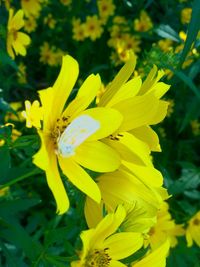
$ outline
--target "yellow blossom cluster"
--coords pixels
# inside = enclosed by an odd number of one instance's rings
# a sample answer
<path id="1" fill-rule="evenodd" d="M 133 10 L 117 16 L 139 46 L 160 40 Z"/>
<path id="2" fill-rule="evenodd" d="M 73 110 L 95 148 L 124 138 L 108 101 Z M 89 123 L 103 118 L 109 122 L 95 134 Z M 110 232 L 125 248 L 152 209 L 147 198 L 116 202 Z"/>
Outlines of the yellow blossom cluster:
<path id="1" fill-rule="evenodd" d="M 42 46 L 40 48 L 40 62 L 44 63 L 42 64 L 47 64 L 51 66 L 59 65 L 61 64 L 61 60 L 64 53 L 61 49 L 58 49 L 54 46 L 50 46 L 48 42 L 44 42 Z"/>

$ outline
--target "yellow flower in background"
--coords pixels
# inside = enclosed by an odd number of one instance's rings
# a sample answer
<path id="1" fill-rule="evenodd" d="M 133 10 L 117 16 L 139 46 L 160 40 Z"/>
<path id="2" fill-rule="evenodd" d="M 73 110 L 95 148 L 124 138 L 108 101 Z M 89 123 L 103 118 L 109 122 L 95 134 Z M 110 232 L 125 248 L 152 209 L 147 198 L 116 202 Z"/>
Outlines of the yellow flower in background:
<path id="1" fill-rule="evenodd" d="M 116 170 L 120 164 L 120 159 L 118 153 L 102 142 L 97 140 L 102 139 L 116 131 L 122 121 L 122 115 L 117 111 L 110 108 L 87 108 L 93 100 L 101 85 L 101 81 L 99 75 L 90 75 L 84 82 L 79 90 L 75 99 L 64 109 L 65 104 L 70 94 L 77 79 L 79 70 L 77 61 L 68 55 L 63 57 L 62 67 L 59 75 L 53 87 L 39 91 L 39 94 L 42 105 L 44 118 L 43 119 L 43 129 L 38 132 L 41 138 L 42 145 L 39 151 L 34 157 L 34 163 L 46 172 L 47 182 L 56 200 L 58 213 L 64 213 L 69 207 L 69 201 L 64 186 L 60 177 L 57 160 L 62 171 L 75 186 L 95 201 L 99 203 L 101 199 L 100 191 L 98 186 L 85 170 L 81 166 L 96 172 L 110 172 Z"/>
<path id="2" fill-rule="evenodd" d="M 88 16 L 86 17 L 86 21 L 84 25 L 85 32 L 85 36 L 90 38 L 93 42 L 94 41 L 99 38 L 100 38 L 103 32 L 103 30 L 101 22 L 96 15 L 92 16 Z"/>
<path id="3" fill-rule="evenodd" d="M 2 189 L 0 189 L 0 197 L 2 197 L 8 194 L 10 187 L 6 187 Z M 0 145 L 1 147 L 1 143 Z"/>
<path id="4" fill-rule="evenodd" d="M 135 19 L 134 22 L 134 29 L 139 32 L 145 32 L 149 30 L 153 27 L 153 24 L 150 17 L 148 15 L 146 11 L 142 10 L 140 13 L 140 15 L 139 19 Z"/>
<path id="5" fill-rule="evenodd" d="M 192 129 L 192 133 L 196 136 L 200 135 L 200 122 L 197 120 L 192 120 L 190 123 Z"/>
<path id="6" fill-rule="evenodd" d="M 159 41 L 158 40 L 158 45 L 162 51 L 167 52 L 171 50 L 172 50 L 173 41 L 169 39 L 164 39 Z"/>
<path id="7" fill-rule="evenodd" d="M 36 127 L 34 128 L 40 129 L 41 127 L 41 121 L 43 118 L 43 112 L 41 106 L 40 108 L 40 104 L 36 99 L 31 105 L 30 101 L 26 100 L 25 103 L 25 109 L 26 110 L 22 111 L 22 115 L 26 120 L 26 127 L 29 128 Z"/>
<path id="8" fill-rule="evenodd" d="M 40 0 L 21 0 L 21 6 L 26 16 L 29 17 L 31 15 L 35 16 L 33 17 L 38 17 L 40 12 L 41 8 Z"/>
<path id="9" fill-rule="evenodd" d="M 168 255 L 169 251 L 170 245 L 169 241 L 167 240 L 160 246 L 156 249 L 146 255 L 145 256 L 145 257 L 137 262 L 132 264 L 131 267 L 165 267 L 166 265 L 166 259 Z"/>
<path id="10" fill-rule="evenodd" d="M 10 106 L 13 111 L 9 111 L 6 113 L 5 120 L 6 122 L 13 121 L 23 121 L 24 119 L 21 115 L 21 111 L 20 111 L 22 108 L 22 102 L 13 102 L 9 103 Z"/>
<path id="11" fill-rule="evenodd" d="M 40 62 L 42 62 L 44 64 L 48 64 L 49 66 L 53 66 L 60 65 L 62 60 L 62 55 L 63 57 L 64 53 L 61 49 L 56 49 L 56 47 L 54 46 L 50 47 L 50 45 L 46 42 L 44 42 L 42 46 L 40 48 Z"/>
<path id="12" fill-rule="evenodd" d="M 45 18 L 44 16 L 44 24 L 49 25 L 47 26 L 51 29 L 54 29 L 56 24 L 56 20 L 53 18 L 52 14 L 48 14 Z"/>
<path id="13" fill-rule="evenodd" d="M 153 250 L 159 247 L 164 242 L 168 239 L 171 247 L 175 247 L 176 246 L 178 242 L 177 238 L 178 236 L 182 236 L 186 233 L 185 232 L 182 225 L 177 225 L 172 218 L 171 215 L 168 210 L 169 208 L 168 204 L 164 201 L 163 204 L 157 214 L 157 221 L 156 225 L 151 228 L 149 232 L 149 237 L 146 243 L 147 245 L 150 244 L 150 245 Z"/>
<path id="14" fill-rule="evenodd" d="M 61 3 L 66 6 L 70 6 L 72 2 L 72 0 L 60 0 Z"/>
<path id="15" fill-rule="evenodd" d="M 173 99 L 169 99 L 167 100 L 169 104 L 167 112 L 167 117 L 170 117 L 171 115 L 174 111 L 175 101 Z"/>
<path id="16" fill-rule="evenodd" d="M 102 22 L 105 23 L 106 23 L 109 17 L 113 15 L 114 15 L 115 8 L 116 8 L 113 2 L 113 0 L 98 0 L 97 3 L 99 14 L 100 17 Z"/>
<path id="17" fill-rule="evenodd" d="M 95 228 L 87 230 L 82 232 L 80 236 L 83 244 L 83 248 L 79 255 L 80 260 L 71 263 L 71 267 L 83 267 L 87 266 L 104 267 L 114 267 L 121 266 L 127 266 L 119 261 L 120 260 L 126 258 L 134 253 L 142 247 L 143 241 L 141 234 L 137 233 L 127 232 L 123 232 L 115 233 L 118 229 L 123 221 L 126 215 L 124 208 L 121 206 L 119 206 L 115 213 L 111 213 L 105 216 L 99 223 Z"/>
<path id="18" fill-rule="evenodd" d="M 22 10 L 18 10 L 16 14 L 14 16 L 14 12 L 13 9 L 10 9 L 9 12 L 9 16 L 7 28 L 7 51 L 10 56 L 14 59 L 15 58 L 15 54 L 17 55 L 19 54 L 23 56 L 27 55 L 26 54 L 26 46 L 30 44 L 31 40 L 29 36 L 28 35 L 24 33 L 19 31 L 24 25 L 24 20 L 23 18 L 24 14 Z"/>
<path id="19" fill-rule="evenodd" d="M 83 22 L 82 24 L 80 19 L 75 19 L 75 17 L 72 21 L 72 28 L 73 36 L 72 38 L 77 41 L 82 41 L 86 38 L 85 33 L 85 25 Z"/>
<path id="20" fill-rule="evenodd" d="M 192 10 L 192 8 L 183 8 L 185 9 L 181 10 L 181 22 L 184 24 L 189 23 L 191 18 Z"/>
<path id="21" fill-rule="evenodd" d="M 24 84 L 27 83 L 26 74 L 26 67 L 21 61 L 18 66 L 18 71 L 17 73 L 18 81 L 20 84 Z"/>
<path id="22" fill-rule="evenodd" d="M 37 25 L 36 18 L 33 16 L 29 16 L 29 17 L 25 19 L 25 23 L 24 28 L 28 33 L 34 32 L 36 29 Z"/>
<path id="23" fill-rule="evenodd" d="M 194 241 L 200 248 L 200 211 L 199 211 L 189 220 L 188 225 L 186 229 L 186 236 L 187 244 L 190 248 L 193 244 Z"/>

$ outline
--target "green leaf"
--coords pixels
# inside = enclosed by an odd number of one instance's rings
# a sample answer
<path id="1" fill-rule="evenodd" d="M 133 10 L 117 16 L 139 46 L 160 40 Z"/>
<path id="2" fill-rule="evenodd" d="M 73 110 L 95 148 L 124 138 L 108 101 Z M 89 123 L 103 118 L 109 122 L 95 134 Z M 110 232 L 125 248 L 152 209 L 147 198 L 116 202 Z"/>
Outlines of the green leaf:
<path id="1" fill-rule="evenodd" d="M 0 181 L 4 180 L 7 176 L 9 171 L 10 165 L 11 164 L 10 161 L 10 154 L 9 149 L 7 145 L 3 145 L 5 146 L 0 147 L 0 171 L 1 169 L 0 174 Z"/>
<path id="2" fill-rule="evenodd" d="M 8 65 L 10 66 L 17 71 L 18 71 L 18 69 L 17 65 L 14 60 L 13 61 L 9 55 L 8 57 L 8 55 L 5 51 L 1 49 L 0 52 L 0 67 Z"/>
<path id="3" fill-rule="evenodd" d="M 184 63 L 185 59 L 189 52 L 191 48 L 193 43 L 195 42 L 198 32 L 200 28 L 200 1 L 198 0 L 194 0 L 192 8 L 192 11 L 191 20 L 188 27 L 188 31 L 187 36 L 183 50 L 181 55 L 179 64 L 179 68 L 181 68 L 182 64 Z"/>
<path id="4" fill-rule="evenodd" d="M 158 35 L 164 38 L 166 38 L 179 43 L 181 42 L 181 40 L 177 32 L 172 28 L 168 25 L 165 25 L 161 24 L 155 31 Z"/>

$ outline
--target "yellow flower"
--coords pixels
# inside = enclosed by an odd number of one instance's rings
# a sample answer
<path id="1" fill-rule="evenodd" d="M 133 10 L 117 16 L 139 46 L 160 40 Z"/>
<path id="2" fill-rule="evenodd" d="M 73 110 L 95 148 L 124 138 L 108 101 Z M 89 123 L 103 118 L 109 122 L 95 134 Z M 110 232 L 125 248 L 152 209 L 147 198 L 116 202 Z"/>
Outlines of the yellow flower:
<path id="1" fill-rule="evenodd" d="M 140 18 L 139 19 L 135 19 L 134 22 L 134 29 L 137 31 L 141 32 L 145 32 L 149 30 L 153 27 L 153 23 L 152 23 L 151 19 L 146 12 L 147 11 L 142 10 L 140 14 Z"/>
<path id="2" fill-rule="evenodd" d="M 200 211 L 198 211 L 189 221 L 188 226 L 186 230 L 186 236 L 187 244 L 190 248 L 193 244 L 193 240 L 200 248 Z"/>
<path id="3" fill-rule="evenodd" d="M 192 133 L 196 136 L 200 135 L 200 122 L 197 120 L 192 120 L 190 123 L 192 129 Z"/>
<path id="4" fill-rule="evenodd" d="M 101 22 L 96 15 L 92 16 L 88 16 L 86 17 L 86 21 L 84 25 L 85 31 L 85 36 L 90 38 L 93 42 L 94 41 L 98 38 L 100 38 L 103 32 L 103 28 L 102 27 Z"/>
<path id="5" fill-rule="evenodd" d="M 25 84 L 27 82 L 26 75 L 26 67 L 21 61 L 18 66 L 18 73 L 17 71 L 18 82 L 21 84 Z"/>
<path id="6" fill-rule="evenodd" d="M 21 4 L 22 8 L 23 9 L 25 14 L 27 17 L 31 15 L 36 16 L 34 17 L 38 17 L 40 12 L 41 8 L 40 0 L 21 0 Z"/>
<path id="7" fill-rule="evenodd" d="M 86 38 L 85 33 L 85 24 L 80 22 L 82 21 L 79 19 L 73 19 L 72 24 L 73 39 L 77 41 L 82 41 Z"/>
<path id="8" fill-rule="evenodd" d="M 175 103 L 173 99 L 169 99 L 167 100 L 169 104 L 167 112 L 167 117 L 170 117 L 171 115 L 174 111 L 174 109 Z"/>
<path id="9" fill-rule="evenodd" d="M 88 169 L 98 172 L 110 172 L 116 170 L 120 164 L 120 159 L 117 153 L 110 147 L 98 140 L 106 137 L 114 132 L 120 125 L 122 121 L 122 115 L 117 111 L 110 108 L 94 108 L 86 109 L 93 100 L 101 85 L 101 81 L 99 75 L 90 75 L 82 85 L 75 99 L 63 110 L 66 102 L 77 79 L 78 73 L 78 62 L 69 56 L 64 56 L 61 71 L 53 87 L 39 91 L 40 100 L 42 104 L 44 117 L 43 122 L 43 129 L 38 132 L 41 138 L 42 145 L 40 150 L 34 157 L 34 163 L 46 172 L 47 180 L 48 184 L 54 195 L 57 205 L 57 210 L 60 214 L 65 212 L 69 206 L 69 201 L 58 170 L 57 159 L 63 172 L 74 185 L 97 202 L 101 199 L 100 191 L 97 185 L 89 175 L 80 165 Z"/>
<path id="10" fill-rule="evenodd" d="M 24 29 L 29 33 L 35 31 L 37 26 L 36 18 L 33 16 L 29 16 L 25 21 Z"/>
<path id="11" fill-rule="evenodd" d="M 70 6 L 72 2 L 72 0 L 60 0 L 61 3 L 66 6 Z"/>
<path id="12" fill-rule="evenodd" d="M 26 127 L 29 128 L 35 127 L 39 129 L 41 128 L 41 121 L 43 117 L 42 107 L 41 109 L 40 104 L 36 99 L 31 105 L 30 101 L 26 100 L 25 103 L 25 111 L 22 111 L 22 115 L 26 120 Z"/>
<path id="13" fill-rule="evenodd" d="M 7 28 L 8 29 L 7 36 L 7 51 L 10 56 L 14 59 L 15 57 L 14 50 L 17 56 L 19 53 L 20 55 L 25 56 L 26 54 L 26 49 L 25 47 L 30 44 L 30 37 L 26 34 L 19 31 L 24 25 L 24 20 L 23 18 L 24 14 L 22 10 L 19 10 L 14 16 L 14 12 L 13 9 L 10 9 L 9 12 L 9 16 Z"/>
<path id="14" fill-rule="evenodd" d="M 47 24 L 50 29 L 54 29 L 55 27 L 56 21 L 53 17 L 52 14 L 48 14 L 44 19 L 44 24 Z"/>
<path id="15" fill-rule="evenodd" d="M 183 8 L 185 9 L 181 10 L 181 22 L 184 24 L 189 23 L 191 18 L 192 10 L 192 8 Z"/>
<path id="16" fill-rule="evenodd" d="M 119 261 L 129 256 L 141 248 L 143 243 L 142 236 L 138 233 L 126 232 L 115 233 L 123 221 L 126 214 L 124 208 L 121 206 L 119 206 L 115 213 L 111 213 L 105 216 L 105 217 L 95 228 L 84 231 L 81 234 L 81 239 L 83 244 L 83 248 L 80 254 L 80 260 L 72 262 L 70 267 L 83 267 L 87 266 L 104 267 L 112 267 L 121 266 L 127 266 Z"/>
<path id="17" fill-rule="evenodd" d="M 163 202 L 163 204 L 157 214 L 157 221 L 156 225 L 151 228 L 148 234 L 149 234 L 149 239 L 147 240 L 147 244 L 150 243 L 150 245 L 153 250 L 157 248 L 167 239 L 169 239 L 171 247 L 175 247 L 178 243 L 177 236 L 183 236 L 185 232 L 182 226 L 183 225 L 178 225 L 172 220 L 171 215 L 168 210 L 169 206 L 166 202 Z"/>
<path id="18" fill-rule="evenodd" d="M 40 62 L 41 62 L 45 64 L 49 64 L 47 65 L 53 66 L 58 65 L 60 63 L 63 52 L 60 50 L 56 50 L 56 48 L 54 46 L 52 47 L 51 48 L 47 42 L 43 42 L 45 43 L 40 47 Z"/>
<path id="19" fill-rule="evenodd" d="M 102 21 L 105 23 L 109 17 L 113 15 L 116 7 L 115 6 L 113 3 L 113 0 L 98 0 L 97 3 L 98 7 L 99 15 Z"/>
<path id="20" fill-rule="evenodd" d="M 12 108 L 14 112 L 10 112 L 10 111 L 6 113 L 5 120 L 6 121 L 22 121 L 24 120 L 22 116 L 21 117 L 21 112 L 18 110 L 21 110 L 22 106 L 22 103 L 20 102 L 13 102 L 9 103 L 9 104 L 11 108 Z"/>
<path id="21" fill-rule="evenodd" d="M 164 39 L 159 41 L 158 40 L 158 45 L 162 51 L 167 52 L 171 50 L 172 48 L 173 41 L 169 39 Z"/>
<path id="22" fill-rule="evenodd" d="M 160 246 L 149 254 L 148 254 L 141 260 L 137 262 L 132 264 L 131 267 L 165 267 L 166 265 L 166 258 L 168 254 L 170 246 L 169 241 L 167 240 Z"/>

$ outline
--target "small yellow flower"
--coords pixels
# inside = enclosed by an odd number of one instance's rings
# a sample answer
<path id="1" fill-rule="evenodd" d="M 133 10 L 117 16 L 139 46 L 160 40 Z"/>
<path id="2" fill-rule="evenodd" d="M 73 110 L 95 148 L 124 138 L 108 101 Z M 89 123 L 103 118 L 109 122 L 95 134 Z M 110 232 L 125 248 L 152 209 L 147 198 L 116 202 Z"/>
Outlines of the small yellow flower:
<path id="1" fill-rule="evenodd" d="M 47 42 L 44 42 L 42 46 L 40 48 L 40 62 L 47 64 L 51 66 L 55 66 L 61 63 L 61 59 L 64 52 L 59 49 L 57 50 L 53 45 L 51 48 Z"/>
<path id="2" fill-rule="evenodd" d="M 54 29 L 56 24 L 56 20 L 53 18 L 52 14 L 48 14 L 44 19 L 44 24 L 49 25 L 47 26 L 51 29 Z"/>
<path id="3" fill-rule="evenodd" d="M 43 117 L 42 108 L 41 109 L 40 104 L 36 99 L 31 105 L 30 101 L 26 100 L 25 103 L 25 111 L 22 111 L 22 115 L 26 120 L 26 127 L 28 128 L 37 127 L 35 128 L 40 129 L 41 127 L 41 121 Z"/>
<path id="4" fill-rule="evenodd" d="M 30 17 L 26 18 L 24 28 L 28 33 L 34 32 L 36 29 L 37 25 L 36 18 L 33 16 L 28 16 Z"/>
<path id="5" fill-rule="evenodd" d="M 162 51 L 167 52 L 173 49 L 172 48 L 173 41 L 169 39 L 164 39 L 159 41 L 158 40 L 158 45 Z"/>
<path id="6" fill-rule="evenodd" d="M 200 135 L 200 122 L 197 120 L 192 120 L 190 123 L 192 129 L 192 133 L 196 136 Z"/>
<path id="7" fill-rule="evenodd" d="M 193 240 L 200 248 L 200 211 L 199 211 L 189 220 L 187 229 L 186 230 L 186 236 L 187 244 L 190 248 L 193 244 Z"/>
<path id="8" fill-rule="evenodd" d="M 27 82 L 26 75 L 26 67 L 21 61 L 18 66 L 18 73 L 17 71 L 18 82 L 21 84 L 25 84 Z"/>
<path id="9" fill-rule="evenodd" d="M 146 244 L 150 243 L 150 245 L 153 250 L 157 248 L 164 242 L 168 239 L 169 239 L 171 248 L 176 246 L 178 242 L 177 238 L 178 236 L 182 236 L 186 233 L 185 232 L 182 226 L 183 225 L 177 225 L 171 217 L 171 215 L 168 210 L 169 208 L 168 204 L 164 201 L 163 204 L 157 214 L 157 221 L 156 225 L 151 228 L 148 234 L 149 234 L 149 239 Z"/>
<path id="10" fill-rule="evenodd" d="M 184 24 L 189 23 L 191 18 L 192 10 L 192 8 L 184 8 L 181 12 L 181 22 Z"/>
<path id="11" fill-rule="evenodd" d="M 27 17 L 31 15 L 36 16 L 34 17 L 38 17 L 40 12 L 41 8 L 40 0 L 21 0 L 21 4 L 22 8 L 23 9 L 25 14 Z"/>
<path id="12" fill-rule="evenodd" d="M 174 111 L 174 109 L 175 103 L 173 99 L 169 99 L 167 100 L 169 104 L 167 112 L 167 117 L 170 117 L 171 115 Z"/>
<path id="13" fill-rule="evenodd" d="M 61 3 L 66 6 L 70 6 L 72 2 L 72 0 L 60 0 Z"/>
<path id="14" fill-rule="evenodd" d="M 19 31 L 24 25 L 24 20 L 23 18 L 24 14 L 22 10 L 19 10 L 14 16 L 14 12 L 13 9 L 10 9 L 9 12 L 9 18 L 7 28 L 8 29 L 7 36 L 7 50 L 9 55 L 14 59 L 15 57 L 15 52 L 17 56 L 19 53 L 20 55 L 25 56 L 26 54 L 26 46 L 30 44 L 30 37 L 26 34 Z"/>
<path id="15" fill-rule="evenodd" d="M 102 21 L 105 23 L 109 17 L 113 15 L 116 7 L 115 6 L 113 2 L 113 0 L 98 0 L 97 2 L 99 13 L 99 15 Z"/>
<path id="16" fill-rule="evenodd" d="M 153 23 L 152 23 L 151 19 L 146 12 L 147 11 L 142 10 L 140 14 L 140 15 L 139 19 L 135 19 L 134 22 L 134 29 L 139 32 L 145 32 L 149 30 L 153 27 Z"/>
<path id="17" fill-rule="evenodd" d="M 93 42 L 94 41 L 99 38 L 100 38 L 103 32 L 103 28 L 102 27 L 101 22 L 96 15 L 92 16 L 88 16 L 86 17 L 86 21 L 84 25 L 85 31 L 85 36 L 90 38 Z"/>
<path id="18" fill-rule="evenodd" d="M 77 41 L 82 41 L 86 38 L 85 33 L 85 24 L 80 22 L 82 21 L 79 19 L 73 19 L 72 24 L 73 39 Z"/>
<path id="19" fill-rule="evenodd" d="M 143 241 L 141 234 L 137 233 L 127 232 L 122 232 L 116 233 L 116 232 L 123 221 L 126 215 L 124 208 L 121 206 L 119 206 L 115 213 L 111 213 L 105 216 L 99 223 L 95 228 L 87 230 L 82 232 L 80 236 L 83 244 L 83 248 L 79 256 L 80 260 L 71 263 L 71 267 L 84 267 L 88 266 L 103 267 L 114 267 L 119 266 L 123 267 L 127 266 L 119 261 L 129 256 L 134 253 L 142 247 Z"/>

